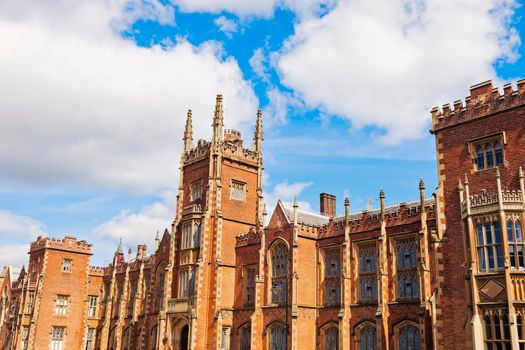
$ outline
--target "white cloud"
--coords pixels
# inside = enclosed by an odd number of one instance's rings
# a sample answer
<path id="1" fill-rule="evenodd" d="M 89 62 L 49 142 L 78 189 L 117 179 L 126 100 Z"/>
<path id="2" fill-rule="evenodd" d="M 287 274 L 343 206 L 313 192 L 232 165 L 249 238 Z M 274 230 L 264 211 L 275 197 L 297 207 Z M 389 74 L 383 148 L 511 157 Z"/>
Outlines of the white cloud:
<path id="1" fill-rule="evenodd" d="M 147 243 L 148 247 L 153 247 L 153 242 L 156 232 L 159 230 L 161 237 L 166 227 L 170 231 L 171 224 L 175 215 L 176 193 L 172 191 L 167 191 L 162 194 L 160 200 L 149 205 L 136 212 L 132 212 L 128 210 L 123 210 L 117 215 L 106 222 L 99 225 L 93 230 L 93 234 L 100 239 L 109 238 L 116 240 L 122 238 L 126 246 L 134 246 L 141 243 Z"/>
<path id="2" fill-rule="evenodd" d="M 0 210 L 0 269 L 9 264 L 20 267 L 27 264 L 29 247 L 29 243 L 45 232 L 46 228 L 44 224 L 30 217 L 16 214 L 10 211 L 4 210 Z"/>
<path id="3" fill-rule="evenodd" d="M 100 0 L 87 2 L 23 1 L 0 3 L 0 77 L 0 164 L 2 179 L 48 185 L 67 184 L 127 189 L 150 192 L 175 186 L 183 127 L 187 108 L 193 108 L 195 138 L 209 138 L 216 93 L 223 93 L 226 125 L 246 131 L 255 121 L 257 101 L 250 83 L 244 79 L 236 60 L 225 56 L 219 44 L 210 42 L 195 47 L 183 39 L 175 39 L 175 43 L 166 47 L 154 46 L 150 48 L 137 47 L 134 42 L 123 38 L 117 33 L 139 17 L 154 19 L 162 23 L 173 23 L 172 9 L 161 6 L 159 1 L 133 1 L 134 6 L 122 8 L 128 1 L 119 0 L 109 1 Z"/>
<path id="4" fill-rule="evenodd" d="M 512 0 L 446 0 L 382 0 L 378 1 L 356 0 L 352 1 L 342 1 L 328 15 L 303 20 L 296 27 L 295 35 L 287 41 L 278 61 L 278 66 L 283 83 L 300 94 L 309 108 L 321 108 L 322 112 L 338 115 L 350 119 L 356 128 L 372 124 L 387 132 L 380 137 L 384 141 L 392 143 L 421 136 L 430 120 L 429 109 L 436 104 L 448 102 L 464 96 L 469 85 L 494 77 L 496 73 L 492 65 L 499 60 L 511 61 L 516 58 L 516 51 L 519 41 L 518 33 L 508 25 L 516 3 Z"/>
<path id="5" fill-rule="evenodd" d="M 232 38 L 232 34 L 237 32 L 238 30 L 238 25 L 236 21 L 232 19 L 230 19 L 224 16 L 220 16 L 214 20 L 214 24 L 229 38 Z"/>
<path id="6" fill-rule="evenodd" d="M 28 242 L 25 244 L 14 244 L 0 245 L 0 271 L 3 266 L 11 265 L 18 267 L 27 266 L 28 262 L 28 252 L 30 247 Z"/>
<path id="7" fill-rule="evenodd" d="M 188 12 L 208 12 L 215 13 L 226 12 L 234 14 L 241 17 L 265 17 L 267 18 L 272 16 L 276 8 L 283 8 L 291 10 L 301 17 L 322 13 L 333 6 L 336 0 L 171 0 L 171 2 L 179 7 L 181 11 Z"/>
<path id="8" fill-rule="evenodd" d="M 290 207 L 293 203 L 296 196 L 298 200 L 299 209 L 305 211 L 314 212 L 309 202 L 303 201 L 300 200 L 300 196 L 303 191 L 308 187 L 312 185 L 312 182 L 300 182 L 288 183 L 288 181 L 284 181 L 277 184 L 273 187 L 271 191 L 264 193 L 264 198 L 267 208 L 270 217 L 279 199 L 286 205 Z"/>
<path id="9" fill-rule="evenodd" d="M 263 48 L 259 48 L 254 51 L 252 56 L 250 57 L 249 62 L 251 69 L 253 70 L 257 77 L 266 82 L 269 82 L 269 77 L 266 65 L 267 59 L 264 52 Z"/>
<path id="10" fill-rule="evenodd" d="M 46 230 L 45 225 L 37 220 L 27 216 L 19 215 L 7 210 L 0 210 L 0 235 L 1 241 L 15 240 L 17 239 L 30 240 L 35 238 Z"/>

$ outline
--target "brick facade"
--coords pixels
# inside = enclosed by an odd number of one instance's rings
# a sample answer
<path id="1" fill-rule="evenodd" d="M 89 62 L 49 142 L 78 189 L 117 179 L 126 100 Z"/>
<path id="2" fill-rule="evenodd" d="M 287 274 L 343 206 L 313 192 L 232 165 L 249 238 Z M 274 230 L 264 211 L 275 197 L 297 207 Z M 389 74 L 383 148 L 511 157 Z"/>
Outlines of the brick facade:
<path id="1" fill-rule="evenodd" d="M 302 211 L 296 203 L 289 208 L 279 201 L 268 218 L 262 195 L 262 114 L 258 111 L 252 145 L 246 148 L 239 132 L 225 129 L 221 95 L 217 97 L 211 141 L 193 141 L 191 109 L 187 114 L 176 215 L 170 231 L 157 235 L 154 252 L 148 255 L 146 245 L 138 245 L 136 255 L 117 248 L 112 263 L 104 267 L 90 267 L 91 245 L 67 236 L 62 240 L 41 237 L 31 244 L 28 268 L 15 275 L 12 267 L 6 267 L 0 277 L 0 349 L 48 349 L 55 334 L 52 327 L 63 327 L 62 349 L 142 350 L 159 349 L 329 349 L 484 349 L 486 340 L 496 348 L 518 349 L 523 338 L 525 282 L 521 232 L 516 228 L 524 219 L 524 178 L 523 174 L 525 143 L 525 81 L 519 81 L 517 91 L 506 85 L 502 95 L 488 82 L 473 86 L 464 106 L 461 101 L 432 110 L 432 132 L 435 136 L 439 187 L 429 196 L 422 181 L 413 187 L 420 200 L 385 206 L 386 194 L 379 191 L 380 208 L 351 214 L 349 200 L 344 200 L 344 215 L 336 216 L 336 196 L 324 193 L 320 196 L 321 214 Z M 486 333 L 499 327 L 501 340 Z M 67 296 L 67 311 L 62 315 L 60 304 Z M 493 234 L 480 243 L 481 235 Z"/>

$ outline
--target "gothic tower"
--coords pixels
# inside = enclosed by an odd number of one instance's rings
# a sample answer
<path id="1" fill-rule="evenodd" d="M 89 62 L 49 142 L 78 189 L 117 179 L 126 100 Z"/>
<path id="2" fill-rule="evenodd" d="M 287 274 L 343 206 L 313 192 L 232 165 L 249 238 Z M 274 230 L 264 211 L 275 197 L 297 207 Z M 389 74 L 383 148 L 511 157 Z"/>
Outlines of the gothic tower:
<path id="1" fill-rule="evenodd" d="M 213 135 L 211 141 L 199 140 L 194 146 L 192 128 L 192 111 L 188 111 L 184 136 L 184 150 L 181 157 L 180 180 L 176 216 L 172 226 L 172 236 L 170 260 L 172 267 L 170 279 L 172 293 L 166 304 L 166 322 L 161 339 L 165 339 L 164 344 L 180 344 L 181 348 L 210 349 L 220 347 L 222 339 L 231 328 L 235 286 L 230 282 L 235 280 L 235 238 L 237 234 L 259 228 L 262 224 L 262 112 L 258 110 L 253 144 L 250 148 L 244 147 L 240 132 L 224 128 L 222 96 L 218 94 L 212 123 Z"/>

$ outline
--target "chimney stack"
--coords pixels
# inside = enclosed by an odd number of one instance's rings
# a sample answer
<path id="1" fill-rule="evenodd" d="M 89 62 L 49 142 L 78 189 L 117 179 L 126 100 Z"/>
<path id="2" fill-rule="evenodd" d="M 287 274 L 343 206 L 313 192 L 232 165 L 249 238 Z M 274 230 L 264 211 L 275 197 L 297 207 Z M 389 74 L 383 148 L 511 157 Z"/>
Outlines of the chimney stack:
<path id="1" fill-rule="evenodd" d="M 320 209 L 321 215 L 332 217 L 335 217 L 336 213 L 336 196 L 331 194 L 325 193 L 321 193 L 320 196 Z"/>

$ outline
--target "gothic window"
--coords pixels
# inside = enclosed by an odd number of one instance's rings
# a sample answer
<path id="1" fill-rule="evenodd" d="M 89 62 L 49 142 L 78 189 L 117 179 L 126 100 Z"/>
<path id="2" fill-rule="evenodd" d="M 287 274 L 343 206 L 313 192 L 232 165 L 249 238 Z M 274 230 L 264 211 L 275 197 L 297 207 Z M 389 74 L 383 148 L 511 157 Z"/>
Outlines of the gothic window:
<path id="1" fill-rule="evenodd" d="M 254 266 L 250 266 L 245 268 L 245 274 L 246 278 L 245 285 L 245 304 L 248 305 L 253 305 L 255 301 L 255 280 L 256 270 Z"/>
<path id="2" fill-rule="evenodd" d="M 88 299 L 88 317 L 92 318 L 96 317 L 97 301 L 97 296 L 89 296 Z"/>
<path id="3" fill-rule="evenodd" d="M 196 273 L 195 269 L 192 269 L 192 270 L 189 277 L 189 281 L 188 292 L 190 297 L 193 297 L 195 294 L 195 277 Z"/>
<path id="4" fill-rule="evenodd" d="M 507 222 L 507 229 L 509 248 L 509 253 L 511 268 L 521 270 L 525 269 L 524 256 L 524 248 L 525 242 L 523 240 L 520 221 L 516 220 L 509 219 Z"/>
<path id="5" fill-rule="evenodd" d="M 251 324 L 245 324 L 240 330 L 240 350 L 250 350 L 251 348 Z"/>
<path id="6" fill-rule="evenodd" d="M 159 271 L 157 277 L 157 296 L 156 300 L 157 306 L 156 310 L 160 310 L 162 307 L 164 295 L 165 274 L 164 268 L 162 267 L 158 267 Z"/>
<path id="7" fill-rule="evenodd" d="M 367 322 L 359 328 L 358 341 L 359 343 L 357 348 L 360 350 L 377 350 L 377 334 L 375 325 L 369 322 Z"/>
<path id="8" fill-rule="evenodd" d="M 499 221 L 493 221 L 495 222 L 478 223 L 477 228 L 477 244 L 479 264 L 479 268 L 480 272 L 487 272 L 501 270 L 503 267 L 503 251 L 501 241 L 501 231 Z"/>
<path id="9" fill-rule="evenodd" d="M 183 232 L 182 236 L 181 249 L 184 249 L 191 248 L 192 240 L 192 226 L 191 222 L 187 222 L 183 224 Z"/>
<path id="10" fill-rule="evenodd" d="M 191 184 L 191 190 L 190 188 L 191 194 L 191 201 L 195 201 L 201 199 L 202 193 L 202 182 L 203 181 L 199 180 L 194 182 Z"/>
<path id="11" fill-rule="evenodd" d="M 193 247 L 196 248 L 200 247 L 201 231 L 201 223 L 199 222 L 195 222 L 193 225 Z"/>
<path id="12" fill-rule="evenodd" d="M 284 326 L 280 325 L 274 325 L 270 330 L 270 350 L 284 350 L 287 348 L 287 344 L 286 329 Z"/>
<path id="13" fill-rule="evenodd" d="M 52 326 L 51 341 L 51 350 L 60 350 L 64 349 L 64 347 L 65 327 L 58 327 L 54 326 L 53 328 Z"/>
<path id="14" fill-rule="evenodd" d="M 129 285 L 129 289 L 128 308 L 127 306 L 128 312 L 128 316 L 132 316 L 133 312 L 133 308 L 137 292 L 137 288 L 138 280 L 135 279 L 130 281 Z"/>
<path id="15" fill-rule="evenodd" d="M 474 162 L 476 166 L 476 170 L 481 170 L 493 168 L 504 164 L 504 155 L 502 146 L 503 134 L 498 135 L 489 137 L 482 140 L 478 140 L 471 143 L 471 150 L 472 148 Z"/>
<path id="16" fill-rule="evenodd" d="M 324 350 L 337 350 L 339 349 L 338 334 L 338 328 L 336 327 L 330 327 L 324 331 Z"/>
<path id="17" fill-rule="evenodd" d="M 287 273 L 288 275 L 288 250 L 286 245 L 280 240 L 271 250 L 272 274 L 272 282 L 271 286 L 272 290 L 272 298 L 271 296 L 272 303 L 282 303 L 286 301 L 286 299 L 288 288 Z"/>
<path id="18" fill-rule="evenodd" d="M 85 350 L 93 350 L 94 348 L 95 329 L 96 328 L 88 328 L 87 330 L 86 339 L 86 343 Z"/>
<path id="19" fill-rule="evenodd" d="M 399 343 L 399 350 L 421 350 L 421 338 L 419 328 L 411 324 L 407 324 L 399 328 L 399 335 L 398 339 Z"/>
<path id="20" fill-rule="evenodd" d="M 32 313 L 33 309 L 35 293 L 33 292 L 28 292 L 27 305 L 27 313 Z"/>
<path id="21" fill-rule="evenodd" d="M 25 326 L 24 326 L 22 331 L 22 335 L 21 339 L 22 343 L 21 349 L 23 350 L 27 350 L 28 349 L 29 331 L 29 327 Z"/>
<path id="22" fill-rule="evenodd" d="M 324 250 L 324 305 L 336 305 L 340 304 L 340 287 L 341 265 L 341 257 L 340 250 L 338 247 L 337 249 Z"/>
<path id="23" fill-rule="evenodd" d="M 189 277 L 187 269 L 181 269 L 179 272 L 179 292 L 178 294 L 179 298 L 187 298 L 189 290 L 188 285 L 188 281 Z"/>
<path id="24" fill-rule="evenodd" d="M 70 273 L 72 270 L 72 260 L 70 259 L 64 259 L 63 261 L 62 268 L 62 272 Z"/>
<path id="25" fill-rule="evenodd" d="M 417 269 L 417 243 L 415 238 L 409 238 L 407 239 L 403 239 L 397 240 L 396 245 L 397 259 L 396 263 L 397 271 L 397 281 L 398 299 L 414 299 L 419 297 L 419 287 Z"/>
<path id="26" fill-rule="evenodd" d="M 232 180 L 230 197 L 232 200 L 243 201 L 245 200 L 245 190 L 246 184 L 238 181 Z"/>
<path id="27" fill-rule="evenodd" d="M 68 309 L 68 296 L 66 295 L 57 295 L 57 297 L 55 307 L 55 314 L 58 315 L 67 315 Z"/>
<path id="28" fill-rule="evenodd" d="M 524 321 L 523 310 L 520 311 L 523 311 L 519 313 L 516 320 L 517 322 L 517 328 L 518 334 L 519 348 L 520 350 L 524 350 L 525 348 L 525 334 Z"/>
<path id="29" fill-rule="evenodd" d="M 377 277 L 376 273 L 377 269 L 377 249 L 375 244 L 369 244 L 359 247 L 359 275 L 360 301 L 364 303 L 377 302 Z"/>
<path id="30" fill-rule="evenodd" d="M 485 341 L 486 349 L 491 350 L 502 349 L 506 349 L 511 350 L 510 326 L 509 328 L 508 316 L 499 310 L 492 310 L 487 312 L 486 313 L 484 319 L 485 337 Z"/>
<path id="31" fill-rule="evenodd" d="M 230 341 L 231 327 L 223 327 L 221 337 L 221 350 L 229 350 L 230 348 Z"/>
<path id="32" fill-rule="evenodd" d="M 150 343 L 151 347 L 150 348 L 151 350 L 155 350 L 156 349 L 157 335 L 157 325 L 156 325 L 151 329 L 150 334 Z"/>

